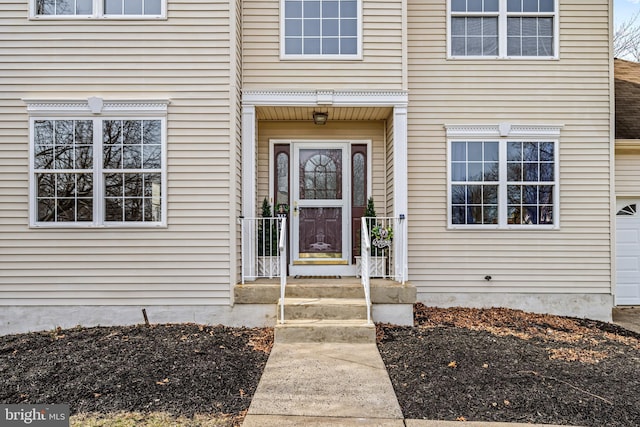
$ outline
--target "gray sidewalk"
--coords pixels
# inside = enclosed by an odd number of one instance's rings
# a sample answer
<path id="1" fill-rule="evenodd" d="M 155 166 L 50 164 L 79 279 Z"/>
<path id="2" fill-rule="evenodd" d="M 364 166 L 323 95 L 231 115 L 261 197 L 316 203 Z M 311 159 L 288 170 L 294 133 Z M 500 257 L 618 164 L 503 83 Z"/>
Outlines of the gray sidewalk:
<path id="1" fill-rule="evenodd" d="M 275 343 L 242 427 L 277 427 L 300 426 L 319 427 L 323 426 L 340 427 L 368 426 L 389 427 L 450 427 L 461 426 L 460 422 L 422 420 L 404 420 L 400 407 L 384 364 L 375 344 L 313 343 Z M 504 427 L 533 426 L 532 424 L 522 424 L 479 422 L 465 422 L 464 425 L 479 427 Z"/>

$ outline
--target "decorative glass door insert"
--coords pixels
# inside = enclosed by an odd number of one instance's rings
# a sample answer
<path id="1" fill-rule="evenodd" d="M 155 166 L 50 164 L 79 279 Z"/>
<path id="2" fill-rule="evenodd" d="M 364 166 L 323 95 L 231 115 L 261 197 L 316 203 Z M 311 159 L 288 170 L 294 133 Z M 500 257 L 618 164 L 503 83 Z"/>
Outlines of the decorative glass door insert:
<path id="1" fill-rule="evenodd" d="M 347 239 L 345 232 L 347 228 L 344 223 L 348 219 L 345 214 L 348 203 L 345 194 L 349 191 L 345 184 L 345 177 L 349 176 L 343 160 L 348 146 L 344 144 L 324 144 L 325 148 L 320 148 L 316 145 L 298 144 L 295 150 L 297 168 L 294 179 L 294 264 L 347 264 L 348 255 L 344 250 Z"/>

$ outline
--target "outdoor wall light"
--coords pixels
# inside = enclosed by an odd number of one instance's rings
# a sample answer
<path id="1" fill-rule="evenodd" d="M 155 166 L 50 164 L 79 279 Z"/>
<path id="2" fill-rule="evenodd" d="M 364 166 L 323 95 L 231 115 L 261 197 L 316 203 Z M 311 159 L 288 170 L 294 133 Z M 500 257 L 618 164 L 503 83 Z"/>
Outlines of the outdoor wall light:
<path id="1" fill-rule="evenodd" d="M 328 113 L 322 112 L 318 112 L 314 111 L 313 114 L 313 120 L 314 124 L 319 125 L 325 125 L 328 119 Z"/>

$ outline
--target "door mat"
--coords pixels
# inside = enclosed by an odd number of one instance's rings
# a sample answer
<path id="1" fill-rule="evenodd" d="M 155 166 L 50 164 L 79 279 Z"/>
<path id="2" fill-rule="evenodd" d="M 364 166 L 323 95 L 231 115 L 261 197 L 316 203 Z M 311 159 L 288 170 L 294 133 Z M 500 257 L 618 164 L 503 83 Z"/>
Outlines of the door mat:
<path id="1" fill-rule="evenodd" d="M 327 276 L 323 275 L 317 275 L 313 276 L 305 275 L 297 275 L 296 274 L 295 279 L 341 279 L 341 275 L 331 275 Z"/>

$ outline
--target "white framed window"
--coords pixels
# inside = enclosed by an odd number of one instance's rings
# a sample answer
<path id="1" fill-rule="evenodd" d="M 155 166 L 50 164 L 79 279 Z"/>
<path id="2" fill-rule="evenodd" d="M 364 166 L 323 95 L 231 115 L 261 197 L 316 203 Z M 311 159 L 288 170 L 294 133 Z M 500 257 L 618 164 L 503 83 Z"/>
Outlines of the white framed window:
<path id="1" fill-rule="evenodd" d="M 281 0 L 281 59 L 302 59 L 306 60 L 321 59 L 361 59 L 362 31 L 361 0 Z"/>
<path id="2" fill-rule="evenodd" d="M 448 58 L 515 58 L 538 59 L 558 59 L 558 9 L 557 0 L 448 0 Z"/>
<path id="3" fill-rule="evenodd" d="M 30 221 L 31 227 L 127 227 L 166 226 L 166 116 L 157 112 L 145 114 L 141 111 L 116 114 L 117 107 L 105 114 L 81 113 L 82 107 L 65 113 L 48 110 L 48 114 L 38 114 L 32 103 L 30 122 Z"/>
<path id="4" fill-rule="evenodd" d="M 144 19 L 162 19 L 166 18 L 166 0 L 30 0 L 30 17 L 37 19 L 47 18 L 45 19 L 94 18 Z"/>
<path id="5" fill-rule="evenodd" d="M 542 132 L 515 132 L 488 131 L 490 127 L 479 128 L 454 126 L 448 128 L 448 224 L 450 228 L 460 228 L 519 229 L 523 228 L 550 229 L 559 227 L 559 203 L 558 127 L 546 128 L 550 131 L 547 138 Z M 475 138 L 474 131 L 479 131 Z"/>

